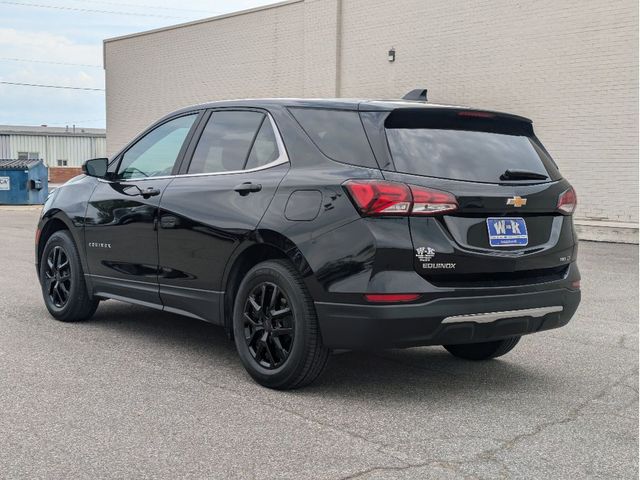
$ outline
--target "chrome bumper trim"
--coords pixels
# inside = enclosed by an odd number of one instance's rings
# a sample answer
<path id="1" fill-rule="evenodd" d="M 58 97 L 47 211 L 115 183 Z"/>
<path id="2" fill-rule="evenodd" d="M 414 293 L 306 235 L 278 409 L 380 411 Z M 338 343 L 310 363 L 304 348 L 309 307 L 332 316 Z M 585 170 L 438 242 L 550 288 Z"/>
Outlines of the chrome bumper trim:
<path id="1" fill-rule="evenodd" d="M 541 317 L 550 313 L 563 311 L 563 306 L 548 306 L 550 307 L 545 307 L 496 312 L 480 313 L 460 315 L 446 317 L 441 323 L 445 324 L 469 322 L 480 323 L 490 323 L 502 319 L 524 317 Z"/>

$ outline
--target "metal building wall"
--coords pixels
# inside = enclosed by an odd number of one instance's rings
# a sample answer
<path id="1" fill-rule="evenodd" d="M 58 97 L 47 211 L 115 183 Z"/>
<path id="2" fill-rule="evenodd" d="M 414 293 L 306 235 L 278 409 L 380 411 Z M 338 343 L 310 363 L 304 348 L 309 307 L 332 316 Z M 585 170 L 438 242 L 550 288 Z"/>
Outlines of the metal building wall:
<path id="1" fill-rule="evenodd" d="M 7 159 L 11 158 L 10 155 L 10 136 L 8 135 L 0 135 L 0 159 Z"/>
<path id="2" fill-rule="evenodd" d="M 106 156 L 106 137 L 78 136 L 40 135 L 2 135 L 8 139 L 5 145 L 6 153 L 2 158 L 18 158 L 18 152 L 38 152 L 40 157 L 51 167 L 57 166 L 57 160 L 62 159 L 67 160 L 67 166 L 79 166 L 87 159 Z M 0 149 L 2 144 L 0 139 Z"/>

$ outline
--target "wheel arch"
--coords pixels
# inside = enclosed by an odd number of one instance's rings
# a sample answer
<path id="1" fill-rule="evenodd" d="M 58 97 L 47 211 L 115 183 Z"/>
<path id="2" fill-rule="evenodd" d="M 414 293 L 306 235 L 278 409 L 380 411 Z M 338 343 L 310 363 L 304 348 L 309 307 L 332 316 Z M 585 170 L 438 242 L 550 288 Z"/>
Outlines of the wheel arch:
<path id="1" fill-rule="evenodd" d="M 42 258 L 42 254 L 45 246 L 50 237 L 55 233 L 62 230 L 69 230 L 68 225 L 64 221 L 57 217 L 52 217 L 43 224 L 40 230 L 37 247 L 37 254 L 36 263 L 38 270 L 40 267 L 40 263 Z"/>
<path id="2" fill-rule="evenodd" d="M 54 213 L 48 213 L 46 217 L 42 220 L 39 228 L 40 230 L 37 246 L 37 252 L 36 265 L 39 271 L 43 251 L 46 244 L 50 237 L 55 233 L 59 231 L 65 230 L 69 232 L 79 252 L 83 269 L 86 271 L 86 266 L 84 254 L 84 250 L 79 240 L 77 228 L 74 227 L 72 223 L 61 210 Z"/>
<path id="3" fill-rule="evenodd" d="M 221 305 L 225 331 L 231 336 L 233 331 L 232 322 L 232 312 L 236 293 L 242 280 L 248 271 L 256 265 L 267 260 L 282 259 L 289 261 L 305 280 L 313 273 L 305 257 L 295 244 L 289 239 L 281 234 L 270 230 L 257 232 L 256 238 L 237 249 L 232 258 L 228 261 L 223 278 L 224 292 L 224 300 Z"/>

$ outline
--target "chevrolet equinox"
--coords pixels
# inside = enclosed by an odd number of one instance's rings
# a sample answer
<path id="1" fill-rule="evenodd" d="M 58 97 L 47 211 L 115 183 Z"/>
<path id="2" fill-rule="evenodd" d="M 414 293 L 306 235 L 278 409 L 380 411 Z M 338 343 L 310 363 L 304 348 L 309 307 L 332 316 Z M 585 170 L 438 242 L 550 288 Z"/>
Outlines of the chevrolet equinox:
<path id="1" fill-rule="evenodd" d="M 572 221 L 577 195 L 537 137 L 528 118 L 499 112 L 433 104 L 422 101 L 264 99 L 213 102 L 182 109 L 159 120 L 113 157 L 87 160 L 80 175 L 51 193 L 43 209 L 36 236 L 36 262 L 45 304 L 54 319 L 71 322 L 90 318 L 101 300 L 112 299 L 164 310 L 221 325 L 234 340 L 242 364 L 256 381 L 269 388 L 288 389 L 310 384 L 322 373 L 332 350 L 442 345 L 454 356 L 470 360 L 492 359 L 511 351 L 523 335 L 564 326 L 574 314 L 580 301 L 580 276 L 576 262 L 577 240 Z"/>

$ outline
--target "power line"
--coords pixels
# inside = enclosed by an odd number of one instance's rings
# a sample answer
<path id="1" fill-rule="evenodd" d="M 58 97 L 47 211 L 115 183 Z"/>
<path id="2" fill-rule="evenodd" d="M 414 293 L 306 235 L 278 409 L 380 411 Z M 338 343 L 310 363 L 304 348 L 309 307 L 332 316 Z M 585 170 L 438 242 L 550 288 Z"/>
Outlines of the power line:
<path id="1" fill-rule="evenodd" d="M 98 0 L 71 0 L 83 3 L 89 3 L 109 5 L 116 6 L 124 6 L 132 8 L 152 8 L 158 10 L 167 10 L 183 12 L 187 12 L 202 13 L 212 15 L 220 14 L 224 12 L 218 11 L 213 11 L 197 9 L 190 9 L 174 7 L 164 7 L 155 5 L 141 4 L 124 3 L 120 2 L 114 2 Z"/>
<path id="2" fill-rule="evenodd" d="M 86 122 L 92 122 L 96 121 L 105 120 L 105 117 L 99 117 L 101 118 L 97 118 L 78 120 L 69 120 L 63 123 L 66 125 L 67 124 L 78 124 Z"/>
<path id="3" fill-rule="evenodd" d="M 75 90 L 92 91 L 104 91 L 104 89 L 96 88 L 85 87 L 65 86 L 56 85 L 40 84 L 23 83 L 19 82 L 14 82 L 0 81 L 0 84 L 17 86 L 34 87 L 46 88 L 63 89 Z"/>
<path id="4" fill-rule="evenodd" d="M 41 63 L 57 65 L 70 66 L 78 66 L 98 68 L 103 68 L 103 65 L 91 64 L 74 63 L 64 62 L 60 62 L 43 60 L 33 59 L 24 59 L 16 58 L 0 57 L 0 61 L 28 62 L 31 63 Z"/>
<path id="5" fill-rule="evenodd" d="M 5 125 L 40 125 L 45 124 L 50 127 L 63 127 L 75 124 L 77 128 L 105 128 L 103 127 L 84 127 L 80 124 L 87 122 L 105 121 L 104 117 L 100 118 L 81 120 L 55 121 L 49 121 L 46 119 L 40 118 L 37 120 L 33 120 L 39 117 L 32 117 L 28 119 L 20 118 L 21 119 L 16 119 L 9 117 L 5 117 L 10 119 L 8 120 L 0 120 L 0 124 Z"/>
<path id="6" fill-rule="evenodd" d="M 4 0 L 0 0 L 0 4 L 28 7 L 43 8 L 90 13 L 96 13 L 111 14 L 135 16 L 163 18 L 173 18 L 184 19 L 185 17 L 174 16 L 142 13 L 106 10 L 90 9 L 73 7 L 63 6 L 44 5 L 42 4 L 24 3 Z"/>

